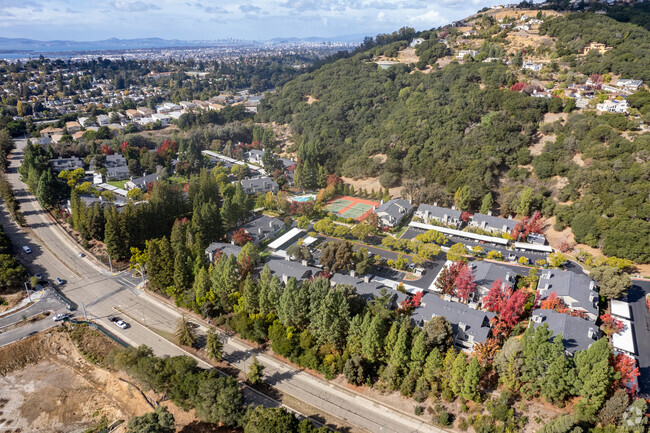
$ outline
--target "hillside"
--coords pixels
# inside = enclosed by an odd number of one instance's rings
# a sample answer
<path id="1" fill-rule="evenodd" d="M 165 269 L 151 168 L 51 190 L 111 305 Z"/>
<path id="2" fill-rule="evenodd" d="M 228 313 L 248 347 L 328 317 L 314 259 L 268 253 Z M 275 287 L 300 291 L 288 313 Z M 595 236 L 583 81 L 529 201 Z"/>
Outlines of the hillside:
<path id="1" fill-rule="evenodd" d="M 615 83 L 618 78 L 650 80 L 650 33 L 644 28 L 592 13 L 543 16 L 544 22 L 529 29 L 549 42 L 521 50 L 512 38 L 517 17 L 477 15 L 456 27 L 449 26 L 377 45 L 348 58 L 338 60 L 292 80 L 262 101 L 257 120 L 291 126 L 300 163 L 296 173 L 296 182 L 307 189 L 319 186 L 319 170 L 356 179 L 378 179 L 383 188 L 402 186 L 402 195 L 420 202 L 451 204 L 458 189 L 469 188 L 469 211 L 478 211 L 487 193 L 495 199 L 494 212 L 524 216 L 538 209 L 547 217 L 557 216 L 556 230 L 571 226 L 577 242 L 601 248 L 605 254 L 647 263 L 650 259 L 650 185 L 647 163 L 650 147 L 650 134 L 638 126 L 641 120 L 650 121 L 650 99 L 642 92 L 629 97 L 630 115 L 595 113 L 595 103 L 612 97 L 597 87 L 595 98 L 583 109 L 576 107 L 575 91 L 595 72 Z M 417 64 L 402 62 L 385 69 L 373 63 L 379 59 L 416 59 L 402 54 L 416 36 L 425 40 L 416 47 Z M 566 122 L 543 124 L 544 113 L 571 112 Z M 605 43 L 608 51 L 581 53 L 593 42 Z M 522 62 L 541 63 L 537 71 L 520 68 Z M 458 56 L 462 49 L 475 49 L 481 52 Z M 497 57 L 497 61 L 483 62 L 488 57 Z M 530 97 L 534 91 L 545 97 Z M 471 37 L 462 35 L 473 28 Z"/>

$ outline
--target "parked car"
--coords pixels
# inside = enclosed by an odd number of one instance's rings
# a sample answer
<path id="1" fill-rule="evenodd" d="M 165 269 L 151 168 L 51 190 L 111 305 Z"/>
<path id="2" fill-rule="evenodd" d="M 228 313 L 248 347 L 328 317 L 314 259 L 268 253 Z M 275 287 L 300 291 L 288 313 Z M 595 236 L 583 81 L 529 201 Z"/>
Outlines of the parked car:
<path id="1" fill-rule="evenodd" d="M 23 250 L 26 254 L 30 254 L 31 253 L 31 249 L 28 247 L 27 246 L 23 246 L 22 248 Z"/>
<path id="2" fill-rule="evenodd" d="M 114 322 L 117 326 L 123 329 L 126 329 L 128 326 L 125 322 L 121 320 L 118 320 Z"/>
<path id="3" fill-rule="evenodd" d="M 512 262 L 516 260 L 516 255 L 511 253 L 511 254 L 508 255 L 507 259 Z"/>
<path id="4" fill-rule="evenodd" d="M 57 277 L 56 280 L 55 280 L 58 285 L 62 285 L 65 284 L 65 281 L 60 278 Z"/>
<path id="5" fill-rule="evenodd" d="M 66 319 L 70 316 L 69 315 L 64 313 L 62 314 L 58 314 L 53 317 L 53 321 L 58 322 L 56 321 L 61 321 Z"/>
<path id="6" fill-rule="evenodd" d="M 77 256 L 81 258 L 85 257 L 85 256 L 82 252 L 78 252 L 77 255 Z"/>

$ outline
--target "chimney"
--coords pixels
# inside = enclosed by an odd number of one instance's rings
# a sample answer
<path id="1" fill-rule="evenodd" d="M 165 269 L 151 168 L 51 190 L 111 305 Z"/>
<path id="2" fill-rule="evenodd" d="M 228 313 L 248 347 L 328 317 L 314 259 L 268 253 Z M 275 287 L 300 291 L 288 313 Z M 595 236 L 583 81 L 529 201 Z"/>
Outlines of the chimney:
<path id="1" fill-rule="evenodd" d="M 588 331 L 588 337 L 591 339 L 596 339 L 596 333 L 594 329 L 595 328 L 590 327 Z"/>
<path id="2" fill-rule="evenodd" d="M 456 210 L 456 208 L 453 204 L 451 207 L 452 210 Z"/>
<path id="3" fill-rule="evenodd" d="M 459 322 L 458 327 L 464 331 L 466 331 L 467 327 L 467 325 L 463 322 Z"/>
<path id="4" fill-rule="evenodd" d="M 437 202 L 434 202 L 433 206 L 437 207 L 438 206 Z"/>
<path id="5" fill-rule="evenodd" d="M 369 283 L 370 279 L 371 278 L 367 275 L 366 274 L 363 278 L 363 280 L 365 283 Z"/>
<path id="6" fill-rule="evenodd" d="M 490 209 L 487 213 L 488 216 L 492 216 L 492 212 Z"/>
<path id="7" fill-rule="evenodd" d="M 543 289 L 545 291 L 549 290 L 550 286 L 551 285 L 547 282 L 546 282 Z"/>
<path id="8" fill-rule="evenodd" d="M 590 292 L 589 298 L 590 302 L 594 302 L 595 298 L 596 300 L 596 295 L 593 291 L 591 294 Z"/>
<path id="9" fill-rule="evenodd" d="M 451 295 L 447 294 L 446 293 L 443 297 L 444 300 L 447 301 L 451 301 Z"/>
<path id="10" fill-rule="evenodd" d="M 290 259 L 288 255 L 285 255 L 284 258 L 286 261 L 290 261 Z"/>
<path id="11" fill-rule="evenodd" d="M 542 316 L 540 315 L 533 315 L 533 321 L 537 323 L 541 323 L 542 321 Z"/>
<path id="12" fill-rule="evenodd" d="M 258 234 L 262 234 L 262 229 L 260 226 L 258 229 Z"/>
<path id="13" fill-rule="evenodd" d="M 355 270 L 350 270 L 349 274 L 351 275 L 349 276 L 355 277 L 356 275 L 356 274 Z"/>
<path id="14" fill-rule="evenodd" d="M 596 282 L 592 280 L 590 283 L 589 289 L 593 291 L 594 291 L 596 287 L 595 283 Z"/>
<path id="15" fill-rule="evenodd" d="M 233 240 L 231 240 L 231 245 L 235 245 L 235 241 Z"/>
<path id="16" fill-rule="evenodd" d="M 508 218 L 508 220 L 512 220 L 512 215 L 509 215 Z"/>
<path id="17" fill-rule="evenodd" d="M 384 204 L 384 200 L 383 199 L 380 201 L 380 205 L 383 205 Z"/>
<path id="18" fill-rule="evenodd" d="M 282 280 L 285 285 L 288 283 L 288 276 L 285 274 L 282 275 Z"/>
<path id="19" fill-rule="evenodd" d="M 307 260 L 302 260 L 301 263 L 303 266 L 308 266 Z"/>

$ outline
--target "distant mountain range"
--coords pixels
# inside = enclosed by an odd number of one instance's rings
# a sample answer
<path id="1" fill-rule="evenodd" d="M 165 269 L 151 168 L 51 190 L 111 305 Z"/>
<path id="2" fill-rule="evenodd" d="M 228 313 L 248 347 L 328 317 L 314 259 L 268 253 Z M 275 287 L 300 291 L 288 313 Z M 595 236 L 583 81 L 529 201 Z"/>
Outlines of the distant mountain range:
<path id="1" fill-rule="evenodd" d="M 81 41 L 59 40 L 43 41 L 24 38 L 6 38 L 0 37 L 0 53 L 30 53 L 34 55 L 58 52 L 112 50 L 146 49 L 151 48 L 168 48 L 179 47 L 253 44 L 262 42 L 246 41 L 229 39 L 221 40 L 185 40 L 153 38 L 119 39 L 115 38 L 93 41 Z M 305 42 L 358 42 L 363 40 L 364 35 L 348 35 L 329 38 L 318 37 L 302 38 L 276 38 L 265 42 L 278 43 Z"/>

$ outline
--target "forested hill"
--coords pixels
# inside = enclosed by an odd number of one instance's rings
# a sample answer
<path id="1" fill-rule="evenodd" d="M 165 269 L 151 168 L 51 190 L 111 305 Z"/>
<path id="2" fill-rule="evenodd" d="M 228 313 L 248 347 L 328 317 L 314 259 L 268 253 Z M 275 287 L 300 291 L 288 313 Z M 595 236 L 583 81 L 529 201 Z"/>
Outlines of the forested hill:
<path id="1" fill-rule="evenodd" d="M 462 189 L 470 195 L 467 210 L 475 212 L 494 199 L 494 213 L 523 216 L 539 209 L 546 217 L 557 216 L 556 230 L 571 226 L 577 242 L 604 249 L 604 254 L 645 262 L 650 262 L 650 175 L 647 164 L 650 153 L 650 133 L 639 133 L 640 122 L 650 123 L 650 95 L 644 90 L 628 98 L 632 116 L 617 114 L 597 115 L 594 108 L 598 98 L 609 96 L 601 90 L 588 108 L 577 111 L 574 99 L 566 96 L 569 84 L 581 85 L 594 73 L 650 81 L 650 33 L 642 27 L 592 13 L 581 13 L 546 19 L 539 32 L 553 37 L 551 45 L 543 45 L 538 49 L 514 50 L 493 19 L 480 34 L 488 34 L 480 49 L 499 54 L 510 63 L 473 61 L 469 55 L 440 67 L 436 60 L 451 53 L 437 40 L 444 38 L 454 41 L 463 36 L 452 27 L 422 33 L 424 52 L 433 46 L 438 54 L 426 58 L 429 65 L 399 63 L 383 70 L 374 62 L 387 52 L 405 51 L 410 41 L 396 41 L 328 64 L 294 79 L 263 100 L 259 108 L 258 121 L 290 124 L 299 158 L 295 182 L 305 188 L 317 187 L 324 171 L 355 178 L 378 177 L 382 187 L 405 186 L 401 194 L 420 202 L 452 204 L 455 193 Z M 522 86 L 559 89 L 554 98 L 535 98 L 519 91 Z M 591 42 L 601 42 L 612 48 L 603 55 L 593 52 L 583 56 L 578 53 Z M 545 66 L 540 73 L 520 69 L 521 61 L 542 61 Z M 562 123 L 543 124 L 546 113 L 561 113 Z"/>
<path id="2" fill-rule="evenodd" d="M 509 82 L 509 73 L 504 65 L 484 63 L 453 64 L 429 74 L 413 73 L 407 65 L 398 65 L 385 70 L 368 61 L 365 53 L 324 66 L 315 72 L 301 76 L 284 86 L 279 92 L 264 99 L 260 109 L 260 119 L 291 124 L 299 144 L 298 156 L 301 161 L 300 182 L 307 187 L 314 185 L 318 165 L 324 166 L 328 172 L 337 172 L 352 177 L 381 176 L 382 186 L 396 186 L 403 176 L 414 179 L 424 178 L 429 183 L 439 183 L 452 193 L 459 187 L 468 184 L 472 186 L 474 198 L 479 199 L 493 187 L 498 173 L 529 159 L 527 147 L 531 142 L 537 124 L 546 110 L 546 101 L 499 88 Z M 309 105 L 306 101 L 309 96 L 317 101 Z"/>

